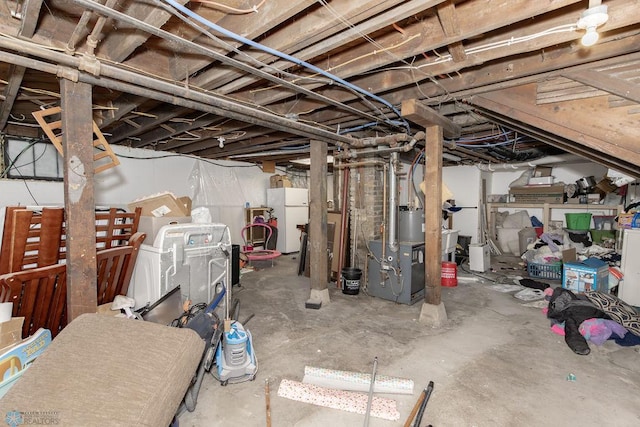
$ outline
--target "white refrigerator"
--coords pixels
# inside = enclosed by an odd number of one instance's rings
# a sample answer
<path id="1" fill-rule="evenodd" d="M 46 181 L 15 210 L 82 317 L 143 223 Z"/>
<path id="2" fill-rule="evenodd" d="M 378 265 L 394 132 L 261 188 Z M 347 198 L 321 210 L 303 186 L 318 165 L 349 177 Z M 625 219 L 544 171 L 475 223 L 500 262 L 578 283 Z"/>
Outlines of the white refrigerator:
<path id="1" fill-rule="evenodd" d="M 301 232 L 296 226 L 307 224 L 309 220 L 309 209 L 308 190 L 300 188 L 271 188 L 267 190 L 267 206 L 273 209 L 273 214 L 277 219 L 278 227 L 278 233 L 276 249 L 282 253 L 287 253 L 298 252 L 300 249 L 300 242 Z"/>
<path id="2" fill-rule="evenodd" d="M 634 306 L 640 306 L 640 263 L 638 263 L 638 254 L 640 251 L 640 229 L 623 229 L 623 236 L 621 266 L 624 276 L 619 288 L 618 293 L 619 298 L 623 300 L 627 303 Z"/>

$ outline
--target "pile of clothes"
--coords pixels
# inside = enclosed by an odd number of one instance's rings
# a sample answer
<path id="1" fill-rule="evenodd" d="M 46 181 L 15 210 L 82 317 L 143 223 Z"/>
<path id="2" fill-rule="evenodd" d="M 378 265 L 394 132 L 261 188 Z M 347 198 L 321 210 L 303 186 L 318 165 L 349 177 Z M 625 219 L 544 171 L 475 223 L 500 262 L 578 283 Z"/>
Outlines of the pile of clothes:
<path id="1" fill-rule="evenodd" d="M 590 349 L 587 339 L 596 344 L 601 344 L 608 339 L 613 338 L 618 344 L 627 346 L 634 345 L 640 345 L 640 316 L 634 308 L 611 294 L 593 291 L 577 295 L 567 289 L 558 287 L 551 293 L 547 312 L 547 316 L 552 322 L 552 330 L 560 334 L 564 333 L 566 343 L 576 354 L 585 355 L 590 354 Z"/>

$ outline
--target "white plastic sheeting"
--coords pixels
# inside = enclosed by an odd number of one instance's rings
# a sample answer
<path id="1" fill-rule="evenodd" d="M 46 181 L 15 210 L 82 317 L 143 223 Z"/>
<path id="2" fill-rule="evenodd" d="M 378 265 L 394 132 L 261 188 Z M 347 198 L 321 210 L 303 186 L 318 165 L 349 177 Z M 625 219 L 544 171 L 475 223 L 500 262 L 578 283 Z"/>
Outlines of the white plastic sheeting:
<path id="1" fill-rule="evenodd" d="M 266 190 L 269 186 L 269 180 L 270 174 L 264 173 L 259 167 L 239 162 L 218 162 L 214 164 L 202 161 L 195 161 L 188 179 L 193 208 L 204 207 L 208 208 L 213 222 L 222 223 L 228 225 L 231 231 L 232 242 L 237 243 L 242 242 L 240 231 L 245 224 L 244 215 L 244 208 L 248 205 L 252 207 L 266 206 Z"/>

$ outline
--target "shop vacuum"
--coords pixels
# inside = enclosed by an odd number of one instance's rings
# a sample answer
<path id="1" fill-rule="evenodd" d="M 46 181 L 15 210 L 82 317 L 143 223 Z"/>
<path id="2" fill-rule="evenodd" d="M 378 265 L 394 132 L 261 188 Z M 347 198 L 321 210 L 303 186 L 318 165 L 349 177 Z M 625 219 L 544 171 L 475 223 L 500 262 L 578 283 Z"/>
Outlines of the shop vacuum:
<path id="1" fill-rule="evenodd" d="M 257 363 L 250 331 L 244 328 L 242 324 L 238 321 L 233 321 L 230 326 L 229 331 L 224 332 L 216 350 L 216 369 L 211 371 L 212 375 L 223 385 L 254 380 L 258 369 Z"/>

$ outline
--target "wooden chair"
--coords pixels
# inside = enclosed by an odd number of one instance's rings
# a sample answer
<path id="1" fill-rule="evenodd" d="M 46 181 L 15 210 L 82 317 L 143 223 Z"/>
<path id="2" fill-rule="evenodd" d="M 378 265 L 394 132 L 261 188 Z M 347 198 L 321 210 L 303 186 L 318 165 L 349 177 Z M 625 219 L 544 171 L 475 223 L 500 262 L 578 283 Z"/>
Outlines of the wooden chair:
<path id="1" fill-rule="evenodd" d="M 30 336 L 42 327 L 50 330 L 53 338 L 67 324 L 66 307 L 66 297 L 67 293 L 66 278 L 66 264 L 56 264 L 50 266 L 40 267 L 19 272 L 11 273 L 0 276 L 0 286 L 9 286 L 11 296 L 8 300 L 14 303 L 12 317 L 25 317 L 22 334 L 23 338 Z"/>
<path id="2" fill-rule="evenodd" d="M 11 290 L 8 284 L 4 283 L 0 283 L 0 303 L 9 302 L 11 302 Z"/>
<path id="3" fill-rule="evenodd" d="M 270 246 L 269 241 L 272 236 L 272 228 L 268 224 L 262 223 L 251 223 L 242 228 L 241 233 L 244 243 L 244 247 L 247 247 L 247 241 L 245 235 L 246 231 L 252 227 L 261 227 L 265 228 L 265 241 L 262 249 L 255 249 L 242 252 L 242 253 L 246 258 L 249 264 L 253 261 L 266 261 L 271 260 L 273 266 L 273 260 L 281 255 L 281 252 L 274 249 L 266 249 Z"/>
<path id="4" fill-rule="evenodd" d="M 146 233 L 136 232 L 129 240 L 129 244 L 125 246 L 121 246 L 100 250 L 96 253 L 97 271 L 97 304 L 99 305 L 112 302 L 116 295 L 126 295 L 140 247 L 146 236 Z"/>

